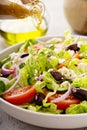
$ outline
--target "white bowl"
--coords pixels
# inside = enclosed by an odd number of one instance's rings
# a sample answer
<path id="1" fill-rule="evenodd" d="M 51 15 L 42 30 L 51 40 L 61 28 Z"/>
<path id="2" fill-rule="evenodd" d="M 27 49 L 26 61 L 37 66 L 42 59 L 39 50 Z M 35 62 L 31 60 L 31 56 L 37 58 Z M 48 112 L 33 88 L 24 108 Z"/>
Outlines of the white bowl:
<path id="1" fill-rule="evenodd" d="M 76 114 L 72 115 L 67 114 L 63 115 L 59 114 L 51 114 L 43 113 L 35 112 L 21 108 L 18 107 L 18 106 L 11 104 L 4 100 L 5 99 L 0 98 L 0 108 L 4 109 L 2 110 L 4 111 L 15 118 L 27 123 L 38 126 L 47 128 L 66 129 L 71 129 L 78 128 L 87 127 L 87 114 Z M 12 46 L 4 50 L 0 53 L 0 59 L 2 59 L 6 57 L 7 57 L 8 54 L 18 50 L 19 46 L 24 43 L 19 43 L 21 44 L 18 44 L 14 46 Z M 44 37 L 42 38 L 39 39 L 43 41 L 50 39 L 50 37 Z"/>

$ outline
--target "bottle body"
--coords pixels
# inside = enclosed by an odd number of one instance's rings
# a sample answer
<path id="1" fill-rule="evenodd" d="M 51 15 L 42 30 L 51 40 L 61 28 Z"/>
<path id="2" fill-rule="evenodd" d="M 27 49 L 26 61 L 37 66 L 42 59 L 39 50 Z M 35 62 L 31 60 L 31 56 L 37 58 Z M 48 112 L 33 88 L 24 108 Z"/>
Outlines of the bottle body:
<path id="1" fill-rule="evenodd" d="M 22 19 L 16 20 L 7 20 L 2 22 L 1 25 L 1 29 L 0 31 L 1 35 L 5 40 L 7 44 L 12 45 L 16 44 L 20 42 L 22 42 L 29 39 L 32 39 L 45 35 L 48 29 L 48 23 L 46 19 L 44 18 L 43 17 L 42 23 L 41 23 L 39 28 L 36 28 L 33 21 L 31 17 L 29 17 L 25 19 L 20 20 Z"/>
<path id="2" fill-rule="evenodd" d="M 0 27 L 0 31 L 1 35 L 9 45 L 12 45 L 17 43 L 20 42 L 30 39 L 39 37 L 46 34 L 46 33 L 48 29 L 48 22 L 46 14 L 46 12 L 42 14 L 42 13 L 44 9 L 43 4 L 39 2 L 37 3 L 33 3 L 33 6 L 32 4 L 26 5 L 15 3 L 11 2 L 5 5 L 4 5 L 0 3 L 1 7 L 0 8 L 1 12 L 0 10 L 0 17 L 2 14 L 3 19 L 5 19 L 5 20 L 2 21 Z M 9 19 L 10 20 L 6 20 L 6 17 Z M 15 18 L 17 19 L 14 19 Z"/>

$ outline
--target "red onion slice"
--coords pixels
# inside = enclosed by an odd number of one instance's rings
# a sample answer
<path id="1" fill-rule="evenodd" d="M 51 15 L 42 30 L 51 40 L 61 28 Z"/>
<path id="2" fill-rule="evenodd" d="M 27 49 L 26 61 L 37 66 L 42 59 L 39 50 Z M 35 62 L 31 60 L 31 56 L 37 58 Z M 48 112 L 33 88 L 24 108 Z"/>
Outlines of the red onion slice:
<path id="1" fill-rule="evenodd" d="M 15 74 L 17 76 L 13 79 L 9 81 L 16 80 L 14 84 L 7 90 L 2 94 L 4 94 L 8 92 L 14 88 L 18 83 L 20 79 L 19 66 L 20 65 L 16 65 L 15 70 Z"/>
<path id="2" fill-rule="evenodd" d="M 43 79 L 44 75 L 44 74 L 41 75 L 35 78 L 36 80 L 41 81 Z"/>
<path id="3" fill-rule="evenodd" d="M 20 76 L 19 75 L 15 78 L 17 78 L 16 82 L 7 90 L 2 94 L 4 94 L 8 92 L 14 88 L 17 84 L 19 82 Z"/>
<path id="4" fill-rule="evenodd" d="M 2 67 L 1 72 L 3 75 L 8 75 L 14 73 L 14 69 L 6 69 L 6 65 L 8 64 L 4 64 Z"/>
<path id="5" fill-rule="evenodd" d="M 9 83 L 9 79 L 2 77 L 0 77 L 1 82 L 2 81 L 7 85 Z"/>
<path id="6" fill-rule="evenodd" d="M 66 93 L 65 92 L 62 96 L 55 99 L 50 102 L 56 103 L 62 101 L 68 97 L 71 93 L 71 88 L 72 88 L 70 84 L 69 83 L 69 87 Z"/>

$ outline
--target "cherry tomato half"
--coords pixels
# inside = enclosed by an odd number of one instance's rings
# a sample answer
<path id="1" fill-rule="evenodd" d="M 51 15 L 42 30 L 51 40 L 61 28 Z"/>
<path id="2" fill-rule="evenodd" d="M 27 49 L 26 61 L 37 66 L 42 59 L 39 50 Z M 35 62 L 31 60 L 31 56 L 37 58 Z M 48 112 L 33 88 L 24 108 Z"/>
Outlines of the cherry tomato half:
<path id="1" fill-rule="evenodd" d="M 58 109 L 63 109 L 64 110 L 70 106 L 72 104 L 78 104 L 82 101 L 72 95 L 71 95 L 69 96 L 65 99 L 59 102 L 54 103 L 56 104 Z M 62 94 L 56 94 L 48 98 L 48 102 L 50 102 L 56 98 L 62 96 Z"/>
<path id="2" fill-rule="evenodd" d="M 36 93 L 36 89 L 33 87 L 26 86 L 28 87 L 19 88 L 12 90 L 4 94 L 3 97 L 5 100 L 11 103 L 16 105 L 20 105 L 27 102 L 31 101 L 34 97 L 34 96 Z"/>

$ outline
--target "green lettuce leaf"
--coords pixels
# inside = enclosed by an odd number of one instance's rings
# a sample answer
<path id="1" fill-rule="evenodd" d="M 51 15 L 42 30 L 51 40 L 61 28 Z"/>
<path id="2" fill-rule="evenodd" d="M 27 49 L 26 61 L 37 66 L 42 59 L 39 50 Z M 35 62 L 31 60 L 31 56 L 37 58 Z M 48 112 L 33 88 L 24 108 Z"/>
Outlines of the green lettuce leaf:
<path id="1" fill-rule="evenodd" d="M 35 76 L 36 62 L 36 58 L 35 60 L 34 55 L 30 54 L 29 53 L 29 57 L 27 61 L 26 62 L 25 66 L 21 69 L 20 70 L 20 83 L 24 85 L 24 86 L 34 84 L 35 82 Z"/>
<path id="2" fill-rule="evenodd" d="M 37 81 L 34 86 L 35 87 L 37 92 L 43 93 L 44 92 L 43 89 L 45 87 L 46 83 L 44 81 L 40 82 L 42 81 Z"/>
<path id="3" fill-rule="evenodd" d="M 67 59 L 65 60 L 70 59 L 72 58 L 71 54 L 67 51 L 63 50 L 65 51 L 61 51 L 59 54 L 59 57 L 62 58 Z"/>
<path id="4" fill-rule="evenodd" d="M 20 83 L 24 86 L 25 86 L 29 85 L 28 80 L 28 72 L 26 66 L 24 67 L 20 70 Z"/>
<path id="5" fill-rule="evenodd" d="M 69 105 L 71 106 L 67 108 L 65 112 L 67 114 L 74 114 L 87 113 L 87 101 L 83 101 L 79 104 L 77 104 Z"/>
<path id="6" fill-rule="evenodd" d="M 86 88 L 87 90 L 87 75 L 84 76 L 79 78 L 74 79 L 73 83 L 71 84 L 75 87 L 79 87 Z"/>
<path id="7" fill-rule="evenodd" d="M 64 33 L 65 37 L 64 44 L 67 45 L 68 45 L 74 42 L 76 38 L 72 38 L 71 31 L 70 30 L 66 30 Z"/>
<path id="8" fill-rule="evenodd" d="M 2 66 L 3 65 L 7 62 L 11 60 L 11 57 L 9 55 L 8 57 L 2 60 L 0 60 L 0 69 Z"/>
<path id="9" fill-rule="evenodd" d="M 59 87 L 59 83 L 58 85 L 52 75 L 48 72 L 44 72 L 43 82 L 44 80 L 46 84 L 46 86 L 47 88 L 54 91 L 57 91 Z"/>
<path id="10" fill-rule="evenodd" d="M 25 51 L 26 48 L 27 50 L 28 46 L 32 45 L 30 44 L 34 44 L 38 43 L 38 41 L 34 39 L 30 39 L 30 40 L 25 41 L 23 45 L 19 48 L 19 52 L 21 53 Z"/>
<path id="11" fill-rule="evenodd" d="M 0 81 L 0 95 L 5 91 L 6 87 L 5 83 L 1 80 Z"/>
<path id="12" fill-rule="evenodd" d="M 47 102 L 47 106 L 46 104 L 44 108 L 44 106 L 37 106 L 39 105 L 33 106 L 34 105 L 29 105 L 28 109 L 32 111 L 42 112 L 46 113 L 55 114 L 59 114 L 63 113 L 63 110 L 61 110 L 57 109 L 57 105 L 52 103 L 49 103 L 49 106 Z"/>
<path id="13" fill-rule="evenodd" d="M 73 59 L 69 62 L 68 61 L 67 67 L 70 69 L 75 70 L 73 71 L 77 74 L 80 74 L 81 73 L 79 69 L 78 70 L 78 65 L 80 61 L 78 61 L 80 60 L 75 58 Z"/>
<path id="14" fill-rule="evenodd" d="M 63 113 L 63 110 L 61 110 L 57 109 L 57 105 L 53 103 L 49 103 L 51 104 L 47 107 L 44 107 L 40 110 L 39 111 L 47 113 L 58 114 L 59 114 Z"/>
<path id="15" fill-rule="evenodd" d="M 83 41 L 81 45 L 80 43 L 80 48 L 79 52 L 85 54 L 87 54 L 87 41 Z"/>

